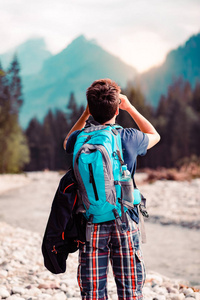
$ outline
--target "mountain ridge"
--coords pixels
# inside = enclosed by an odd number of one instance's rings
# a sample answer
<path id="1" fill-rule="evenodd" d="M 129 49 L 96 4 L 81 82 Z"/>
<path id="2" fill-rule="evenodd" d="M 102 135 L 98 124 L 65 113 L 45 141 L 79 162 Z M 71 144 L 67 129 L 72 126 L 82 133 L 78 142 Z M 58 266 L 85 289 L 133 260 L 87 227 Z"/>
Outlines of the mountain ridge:
<path id="1" fill-rule="evenodd" d="M 80 36 L 74 40 L 64 49 L 55 55 L 53 55 L 44 61 L 42 69 L 37 74 L 33 74 L 33 76 L 24 76 L 23 79 L 25 101 L 20 114 L 20 121 L 23 126 L 26 126 L 28 122 L 33 116 L 37 116 L 41 120 L 49 109 L 58 108 L 62 110 L 66 108 L 71 92 L 74 92 L 78 105 L 86 105 L 86 100 L 85 93 L 88 86 L 95 80 L 99 78 L 111 78 L 124 88 L 128 80 L 133 80 L 137 71 L 132 67 L 125 63 L 119 58 L 111 54 L 98 45 L 94 40 L 87 40 L 84 36 Z M 44 111 L 40 110 L 36 111 L 41 102 Z"/>
<path id="2" fill-rule="evenodd" d="M 141 74 L 139 74 L 135 80 L 136 83 L 140 85 L 142 91 L 146 97 L 147 101 L 154 106 L 157 106 L 161 95 L 167 93 L 168 86 L 175 80 L 180 77 L 184 79 L 189 81 L 192 87 L 194 87 L 195 83 L 200 80 L 200 33 L 192 36 L 182 45 L 177 48 L 170 51 L 167 55 L 165 60 L 161 66 L 154 67 L 147 71 Z"/>
<path id="3" fill-rule="evenodd" d="M 135 84 L 139 84 L 148 102 L 153 106 L 157 106 L 161 95 L 167 93 L 168 86 L 178 77 L 183 77 L 184 80 L 188 80 L 193 88 L 196 81 L 200 79 L 200 33 L 192 36 L 184 43 L 177 48 L 172 50 L 168 53 L 164 62 L 160 66 L 156 66 L 145 72 L 138 74 L 136 69 L 123 62 L 120 58 L 105 50 L 94 40 L 89 40 L 83 35 L 78 36 L 65 48 L 55 55 L 51 54 L 46 48 L 44 39 L 29 40 L 18 48 L 28 52 L 29 47 L 33 42 L 33 51 L 29 53 L 29 63 L 30 61 L 30 55 L 34 55 L 34 50 L 37 53 L 42 53 L 42 57 L 40 60 L 40 66 L 37 71 L 31 73 L 27 72 L 23 72 L 23 64 L 22 67 L 22 75 L 24 102 L 20 114 L 20 122 L 25 128 L 32 117 L 36 117 L 41 121 L 49 109 L 57 109 L 65 110 L 71 93 L 73 91 L 78 105 L 86 104 L 85 92 L 88 86 L 95 80 L 101 78 L 111 78 L 117 82 L 122 88 L 126 87 L 128 80 Z M 32 58 L 33 64 L 36 61 Z M 39 48 L 36 47 L 38 42 Z"/>
<path id="4" fill-rule="evenodd" d="M 23 43 L 11 49 L 4 53 L 0 54 L 0 60 L 4 69 L 7 69 L 13 58 L 15 54 L 16 55 L 19 61 L 21 69 L 21 76 L 25 76 L 32 75 L 39 72 L 42 67 L 44 61 L 50 57 L 52 56 L 51 52 L 47 50 L 46 44 L 44 39 L 42 38 L 35 38 L 33 39 L 29 39 L 27 40 Z"/>

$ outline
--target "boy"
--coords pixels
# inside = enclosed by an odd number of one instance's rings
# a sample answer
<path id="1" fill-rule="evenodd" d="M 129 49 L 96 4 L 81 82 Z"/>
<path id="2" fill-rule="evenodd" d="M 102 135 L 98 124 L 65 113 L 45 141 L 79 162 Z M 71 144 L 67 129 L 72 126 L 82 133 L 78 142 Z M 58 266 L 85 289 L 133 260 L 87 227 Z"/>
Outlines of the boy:
<path id="1" fill-rule="evenodd" d="M 128 226 L 128 230 L 123 232 L 119 231 L 115 220 L 110 221 L 97 224 L 94 224 L 94 229 L 91 236 L 91 241 L 80 245 L 79 250 L 78 282 L 81 290 L 82 299 L 87 300 L 95 300 L 93 299 L 103 300 L 107 299 L 107 277 L 108 263 L 110 258 L 117 287 L 118 299 L 123 300 L 142 299 L 142 289 L 145 279 L 145 272 L 144 265 L 140 248 L 138 223 L 139 221 L 137 206 L 134 209 L 127 211 Z M 94 81 L 86 93 L 88 105 L 79 119 L 69 132 L 64 142 L 64 147 L 68 153 L 73 153 L 74 146 L 77 136 L 82 128 L 84 127 L 89 116 L 92 115 L 95 124 L 115 124 L 115 119 L 119 113 L 119 109 L 126 110 L 136 123 L 140 130 L 131 128 L 123 129 L 118 129 L 121 137 L 124 161 L 133 177 L 136 169 L 136 159 L 137 155 L 144 155 L 148 149 L 152 147 L 159 142 L 160 136 L 150 122 L 139 113 L 131 104 L 125 95 L 120 94 L 120 87 L 113 81 L 109 79 L 103 79 Z"/>

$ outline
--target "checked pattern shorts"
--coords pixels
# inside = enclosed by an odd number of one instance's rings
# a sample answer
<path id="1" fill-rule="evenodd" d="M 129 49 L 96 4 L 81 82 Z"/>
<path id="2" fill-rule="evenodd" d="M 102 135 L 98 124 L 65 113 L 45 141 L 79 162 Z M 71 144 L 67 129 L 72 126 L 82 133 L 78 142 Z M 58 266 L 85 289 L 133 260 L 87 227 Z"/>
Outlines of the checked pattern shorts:
<path id="1" fill-rule="evenodd" d="M 119 232 L 115 220 L 98 224 L 94 224 L 94 229 L 91 236 L 91 241 L 85 243 L 87 244 L 80 245 L 79 253 L 78 282 L 83 300 L 103 300 L 108 299 L 107 292 L 107 278 L 109 259 L 110 259 L 117 288 L 118 298 L 120 300 L 134 300 L 143 299 L 142 290 L 145 279 L 145 270 L 140 247 L 138 226 L 127 213 L 128 223 L 128 230 L 122 233 Z"/>

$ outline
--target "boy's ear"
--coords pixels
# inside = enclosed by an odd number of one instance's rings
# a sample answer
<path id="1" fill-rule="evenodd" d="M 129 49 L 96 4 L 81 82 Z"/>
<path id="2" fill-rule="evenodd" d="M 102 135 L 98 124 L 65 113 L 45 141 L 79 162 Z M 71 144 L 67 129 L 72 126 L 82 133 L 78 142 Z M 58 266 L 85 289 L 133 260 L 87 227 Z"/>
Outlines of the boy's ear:
<path id="1" fill-rule="evenodd" d="M 116 116 L 119 115 L 119 107 L 117 107 L 115 114 Z"/>

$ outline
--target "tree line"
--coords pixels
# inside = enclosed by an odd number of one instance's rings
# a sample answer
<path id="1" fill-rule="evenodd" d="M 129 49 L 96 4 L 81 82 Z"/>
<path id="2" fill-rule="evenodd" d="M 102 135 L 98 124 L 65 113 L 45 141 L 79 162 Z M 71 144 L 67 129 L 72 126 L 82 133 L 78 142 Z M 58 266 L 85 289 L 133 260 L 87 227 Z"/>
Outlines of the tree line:
<path id="1" fill-rule="evenodd" d="M 143 95 L 139 87 L 128 86 L 124 92 L 128 97 L 131 103 L 155 126 L 161 137 L 161 141 L 154 147 L 148 151 L 148 155 L 138 159 L 138 167 L 142 168 L 147 167 L 152 168 L 163 167 L 167 168 L 178 167 L 185 162 L 190 160 L 194 160 L 198 161 L 200 157 L 200 82 L 197 82 L 194 88 L 192 88 L 189 82 L 185 81 L 181 78 L 177 78 L 168 88 L 168 91 L 166 95 L 161 95 L 158 106 L 154 108 L 147 104 Z M 119 123 L 125 127 L 136 126 L 129 116 L 125 116 L 125 111 L 120 117 Z"/>
<path id="2" fill-rule="evenodd" d="M 13 173 L 20 172 L 24 167 L 29 162 L 30 156 L 29 148 L 26 136 L 19 124 L 18 118 L 20 109 L 23 103 L 22 89 L 21 80 L 19 74 L 20 69 L 19 64 L 15 56 L 7 72 L 3 71 L 0 64 L 0 173 Z"/>
<path id="3" fill-rule="evenodd" d="M 67 155 L 63 149 L 63 141 L 66 135 L 84 110 L 83 106 L 78 106 L 74 93 L 71 94 L 65 111 L 57 110 L 51 111 L 50 109 L 41 123 L 35 118 L 30 121 L 28 128 L 24 131 L 20 128 L 18 117 L 23 100 L 21 80 L 19 74 L 19 65 L 15 56 L 9 69 L 6 73 L 0 68 L 0 158 L 0 173 L 11 172 L 43 170 L 45 169 L 56 170 L 67 170 L 71 157 Z M 166 95 L 161 95 L 158 106 L 154 108 L 146 102 L 145 98 L 139 86 L 129 83 L 126 88 L 122 91 L 141 114 L 145 116 L 155 127 L 161 136 L 161 140 L 157 146 L 147 151 L 148 155 L 138 159 L 138 168 L 144 168 L 146 167 L 151 168 L 164 167 L 169 168 L 177 166 L 187 159 L 200 158 L 200 141 L 199 137 L 200 129 L 200 82 L 196 83 L 195 87 L 191 87 L 190 83 L 180 78 L 172 83 L 169 87 Z M 116 122 L 124 127 L 138 127 L 127 113 L 121 110 Z"/>
<path id="4" fill-rule="evenodd" d="M 55 110 L 53 113 L 50 109 L 41 124 L 36 118 L 31 120 L 28 127 L 25 132 L 27 137 L 31 156 L 30 162 L 24 167 L 28 171 L 49 169 L 52 170 L 64 170 L 68 168 L 70 164 L 71 157 L 66 154 L 63 148 L 63 142 L 67 134 L 71 128 L 80 116 L 84 110 L 83 106 L 79 107 L 77 106 L 74 95 L 72 92 L 67 107 L 67 113 L 60 110 Z"/>

